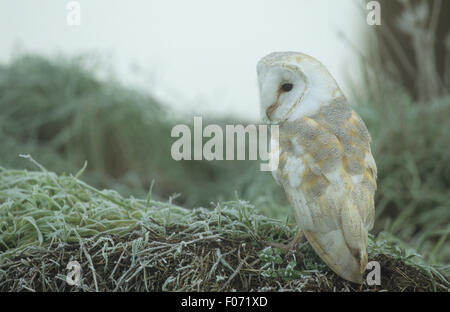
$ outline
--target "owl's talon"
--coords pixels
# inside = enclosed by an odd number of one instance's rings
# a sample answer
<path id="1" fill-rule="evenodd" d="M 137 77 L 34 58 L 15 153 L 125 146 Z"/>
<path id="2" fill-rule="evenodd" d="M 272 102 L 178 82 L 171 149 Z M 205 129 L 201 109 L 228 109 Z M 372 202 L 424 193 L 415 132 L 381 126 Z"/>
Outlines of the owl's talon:
<path id="1" fill-rule="evenodd" d="M 280 249 L 286 254 L 295 249 L 298 248 L 298 244 L 303 237 L 303 235 L 302 231 L 299 231 L 296 235 L 292 241 L 287 244 L 278 243 L 272 242 L 264 241 L 265 244 L 272 247 Z"/>

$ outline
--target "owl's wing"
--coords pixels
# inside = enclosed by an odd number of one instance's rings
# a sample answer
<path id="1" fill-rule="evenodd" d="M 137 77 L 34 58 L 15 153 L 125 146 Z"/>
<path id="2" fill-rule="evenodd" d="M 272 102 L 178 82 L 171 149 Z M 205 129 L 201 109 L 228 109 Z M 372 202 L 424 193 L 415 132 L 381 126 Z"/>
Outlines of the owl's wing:
<path id="1" fill-rule="evenodd" d="M 324 120 L 323 123 L 331 131 L 337 128 L 341 130 L 333 132 L 344 149 L 343 166 L 344 172 L 351 178 L 352 186 L 352 202 L 357 208 L 367 230 L 372 230 L 374 222 L 374 194 L 377 187 L 376 183 L 377 173 L 376 165 L 370 149 L 370 143 L 371 139 L 368 130 L 359 115 L 348 106 L 344 106 L 346 110 L 350 111 L 341 122 L 343 123 L 332 126 L 333 120 Z"/>
<path id="2" fill-rule="evenodd" d="M 338 105 L 334 102 L 332 107 L 326 107 L 316 115 L 302 118 L 294 123 L 283 126 L 285 135 L 281 139 L 281 143 L 287 151 L 286 161 L 280 164 L 285 177 L 282 183 L 293 208 L 298 223 L 310 243 L 321 258 L 339 275 L 349 280 L 360 283 L 367 263 L 367 231 L 373 227 L 374 207 L 373 197 L 376 187 L 376 166 L 370 151 L 370 137 L 364 124 L 357 114 L 347 105 Z"/>

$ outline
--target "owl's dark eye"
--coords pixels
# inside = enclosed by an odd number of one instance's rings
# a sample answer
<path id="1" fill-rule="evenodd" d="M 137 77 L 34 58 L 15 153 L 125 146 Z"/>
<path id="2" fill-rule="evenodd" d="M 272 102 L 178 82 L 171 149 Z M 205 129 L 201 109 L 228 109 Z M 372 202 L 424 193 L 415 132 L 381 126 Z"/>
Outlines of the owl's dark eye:
<path id="1" fill-rule="evenodd" d="M 292 90 L 293 88 L 293 84 L 289 83 L 285 83 L 281 85 L 281 90 L 285 92 L 288 92 Z"/>

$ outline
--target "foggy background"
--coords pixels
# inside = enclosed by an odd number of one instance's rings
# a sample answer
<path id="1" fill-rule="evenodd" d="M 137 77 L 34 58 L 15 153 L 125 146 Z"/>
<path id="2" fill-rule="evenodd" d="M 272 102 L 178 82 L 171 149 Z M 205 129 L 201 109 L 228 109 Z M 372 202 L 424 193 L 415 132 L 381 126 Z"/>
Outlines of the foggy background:
<path id="1" fill-rule="evenodd" d="M 252 1 L 215 1 L 205 0 L 183 1 L 147 1 L 141 0 L 125 1 L 111 0 L 79 1 L 81 8 L 81 26 L 68 26 L 66 20 L 69 12 L 66 8 L 68 1 L 53 0 L 43 1 L 22 0 L 18 1 L 0 0 L 0 7 L 0 46 L 0 59 L 3 63 L 18 52 L 34 52 L 42 55 L 53 56 L 59 53 L 66 55 L 77 55 L 81 53 L 98 53 L 125 84 L 147 90 L 167 104 L 189 114 L 212 115 L 231 115 L 255 120 L 259 117 L 258 94 L 255 69 L 257 61 L 266 54 L 276 51 L 299 51 L 316 57 L 325 65 L 346 92 L 348 88 L 346 76 L 354 67 L 354 52 L 346 41 L 339 37 L 338 32 L 344 33 L 354 45 L 357 41 L 357 26 L 364 22 L 360 2 L 351 0 L 332 1 L 328 0 Z"/>

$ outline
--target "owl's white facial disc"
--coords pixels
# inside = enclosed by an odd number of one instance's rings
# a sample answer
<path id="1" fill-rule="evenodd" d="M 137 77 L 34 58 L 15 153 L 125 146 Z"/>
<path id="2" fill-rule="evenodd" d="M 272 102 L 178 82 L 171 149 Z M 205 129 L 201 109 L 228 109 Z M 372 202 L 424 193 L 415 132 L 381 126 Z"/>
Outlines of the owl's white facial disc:
<path id="1" fill-rule="evenodd" d="M 259 61 L 257 66 L 260 94 L 261 118 L 263 122 L 271 124 L 279 124 L 289 119 L 295 119 L 306 115 L 313 114 L 319 110 L 320 106 L 325 104 L 334 97 L 342 95 L 339 88 L 334 80 L 323 65 L 313 58 L 302 53 L 290 52 L 275 52 L 265 57 Z"/>
<path id="2" fill-rule="evenodd" d="M 286 119 L 298 103 L 304 93 L 307 86 L 306 78 L 300 70 L 295 66 L 280 62 L 273 63 L 268 66 L 264 63 L 260 62 L 258 66 L 261 104 L 261 110 L 262 118 L 265 122 L 276 124 Z"/>

